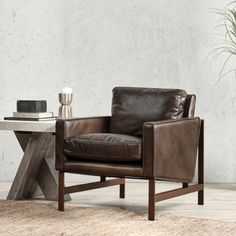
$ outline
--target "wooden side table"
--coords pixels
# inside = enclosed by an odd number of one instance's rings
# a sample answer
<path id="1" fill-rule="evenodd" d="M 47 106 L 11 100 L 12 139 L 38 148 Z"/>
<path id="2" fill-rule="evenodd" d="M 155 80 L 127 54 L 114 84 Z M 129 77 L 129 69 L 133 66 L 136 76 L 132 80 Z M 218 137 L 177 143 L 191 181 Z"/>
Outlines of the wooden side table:
<path id="1" fill-rule="evenodd" d="M 19 143 L 24 153 L 23 157 L 20 164 L 10 190 L 6 199 L 13 200 L 17 200 L 31 198 L 42 193 L 47 200 L 57 200 L 58 196 L 58 174 L 55 168 L 55 127 L 56 121 L 0 121 L 0 130 L 10 130 L 14 132 Z M 70 200 L 70 196 L 66 195 L 64 200 Z"/>

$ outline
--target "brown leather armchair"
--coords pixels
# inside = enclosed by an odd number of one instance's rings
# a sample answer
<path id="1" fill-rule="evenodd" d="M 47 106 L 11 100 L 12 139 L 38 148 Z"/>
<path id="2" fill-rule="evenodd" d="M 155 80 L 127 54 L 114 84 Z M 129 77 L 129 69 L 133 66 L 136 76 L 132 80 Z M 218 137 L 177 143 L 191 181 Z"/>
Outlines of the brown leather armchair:
<path id="1" fill-rule="evenodd" d="M 111 117 L 77 118 L 65 120 L 58 120 L 56 124 L 56 169 L 59 170 L 59 191 L 58 210 L 64 211 L 64 195 L 66 194 L 114 185 L 120 185 L 120 198 L 125 198 L 125 178 L 145 179 L 149 180 L 149 199 L 148 216 L 149 220 L 155 220 L 155 203 L 170 198 L 197 191 L 198 193 L 198 204 L 203 206 L 204 198 L 203 155 L 203 139 L 204 125 L 203 121 L 194 116 L 195 104 L 196 99 L 195 95 L 188 95 L 184 90 L 174 89 L 140 88 L 122 87 L 113 88 L 112 113 Z M 100 176 L 100 181 L 92 183 L 64 187 L 64 173 L 75 173 L 89 175 Z M 182 183 L 182 187 L 177 189 L 157 194 L 155 192 L 155 180 L 178 182 Z M 198 153 L 198 184 L 188 185 L 192 182 L 195 172 L 197 155 Z M 106 180 L 106 177 L 116 177 L 116 178 Z"/>

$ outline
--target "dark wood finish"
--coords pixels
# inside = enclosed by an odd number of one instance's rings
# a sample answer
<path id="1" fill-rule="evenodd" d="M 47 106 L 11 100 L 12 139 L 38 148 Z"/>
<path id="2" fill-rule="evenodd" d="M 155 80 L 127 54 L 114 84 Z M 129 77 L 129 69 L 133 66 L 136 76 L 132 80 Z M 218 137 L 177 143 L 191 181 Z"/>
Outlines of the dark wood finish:
<path id="1" fill-rule="evenodd" d="M 117 185 L 124 184 L 124 179 L 118 178 L 117 179 L 105 180 L 107 181 L 100 182 L 96 182 L 85 184 L 76 185 L 72 186 L 65 187 L 64 192 L 68 194 L 71 193 L 79 192 L 89 190 L 105 187 L 107 187 Z"/>
<path id="2" fill-rule="evenodd" d="M 200 138 L 199 142 L 198 157 L 198 183 L 204 185 L 204 120 L 201 120 Z M 204 187 L 202 190 L 198 191 L 198 205 L 204 205 Z"/>
<path id="3" fill-rule="evenodd" d="M 121 184 L 120 187 L 120 198 L 123 198 L 124 200 L 125 196 L 125 178 L 123 178 L 124 182 L 124 184 Z"/>
<path id="4" fill-rule="evenodd" d="M 59 179 L 58 194 L 58 210 L 60 211 L 64 211 L 64 197 L 65 193 L 64 180 L 64 172 L 61 172 L 60 170 L 59 175 Z"/>
<path id="5" fill-rule="evenodd" d="M 148 219 L 153 221 L 154 219 L 155 221 L 155 179 L 149 179 L 149 193 L 148 208 Z"/>
<path id="6" fill-rule="evenodd" d="M 104 176 L 100 176 L 100 181 L 102 182 L 106 181 L 106 177 Z"/>
<path id="7" fill-rule="evenodd" d="M 203 188 L 203 184 L 196 184 L 191 186 L 190 186 L 186 188 L 181 188 L 168 191 L 163 192 L 155 195 L 155 201 L 158 202 L 172 198 L 176 197 L 190 193 L 202 190 Z"/>
<path id="8" fill-rule="evenodd" d="M 187 183 L 183 183 L 182 186 L 184 188 L 186 188 L 190 185 Z"/>

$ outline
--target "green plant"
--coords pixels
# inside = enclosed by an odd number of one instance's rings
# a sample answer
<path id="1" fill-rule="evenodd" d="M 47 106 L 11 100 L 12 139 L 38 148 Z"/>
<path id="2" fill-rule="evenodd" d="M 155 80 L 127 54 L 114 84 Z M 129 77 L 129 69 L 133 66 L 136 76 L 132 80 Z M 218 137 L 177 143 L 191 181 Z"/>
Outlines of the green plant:
<path id="1" fill-rule="evenodd" d="M 231 58 L 232 56 L 236 56 L 236 1 L 231 1 L 228 5 L 227 4 L 223 10 L 216 10 L 216 13 L 222 16 L 224 22 L 217 27 L 223 27 L 225 32 L 223 44 L 219 47 L 218 47 L 214 50 L 215 56 L 218 56 L 219 54 L 226 53 L 227 57 L 220 71 L 219 78 L 220 79 L 232 72 L 236 73 L 236 69 L 232 69 L 226 72 L 225 71 L 225 67 Z"/>

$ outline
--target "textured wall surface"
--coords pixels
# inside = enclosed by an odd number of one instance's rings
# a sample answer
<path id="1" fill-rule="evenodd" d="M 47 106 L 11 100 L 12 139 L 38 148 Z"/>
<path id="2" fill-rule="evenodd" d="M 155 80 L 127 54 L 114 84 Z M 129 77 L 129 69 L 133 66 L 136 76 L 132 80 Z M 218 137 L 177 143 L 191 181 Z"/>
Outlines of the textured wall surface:
<path id="1" fill-rule="evenodd" d="M 73 107 L 75 116 L 110 115 L 111 91 L 114 86 L 136 86 L 178 88 L 185 88 L 188 92 L 197 94 L 197 114 L 206 120 L 206 180 L 210 182 L 236 182 L 236 83 L 234 75 L 230 74 L 222 80 L 217 82 L 220 67 L 223 63 L 224 57 L 212 60 L 208 55 L 218 41 L 223 39 L 223 31 L 218 35 L 214 35 L 214 27 L 220 23 L 219 16 L 213 14 L 211 8 L 222 8 L 230 1 L 214 0 L 147 0 L 79 0 L 39 0 L 0 0 L 0 116 L 10 115 L 15 109 L 17 99 L 47 99 L 49 111 L 57 112 L 58 108 L 57 92 L 64 86 L 73 87 L 74 95 Z M 12 132 L 0 131 L 0 180 L 11 181 L 15 174 L 20 161 L 22 153 Z"/>

